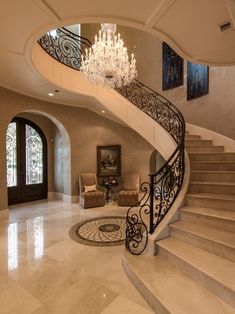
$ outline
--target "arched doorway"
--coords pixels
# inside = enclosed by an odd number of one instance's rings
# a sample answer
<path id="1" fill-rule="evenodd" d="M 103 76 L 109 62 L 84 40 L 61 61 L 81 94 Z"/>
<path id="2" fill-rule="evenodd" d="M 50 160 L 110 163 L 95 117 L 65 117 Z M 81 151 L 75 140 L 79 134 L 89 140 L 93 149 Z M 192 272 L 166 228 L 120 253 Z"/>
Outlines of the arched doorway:
<path id="1" fill-rule="evenodd" d="M 7 165 L 8 205 L 14 204 L 47 198 L 47 144 L 46 139 L 42 131 L 35 123 L 23 118 L 14 118 L 8 126 L 6 137 Z"/>

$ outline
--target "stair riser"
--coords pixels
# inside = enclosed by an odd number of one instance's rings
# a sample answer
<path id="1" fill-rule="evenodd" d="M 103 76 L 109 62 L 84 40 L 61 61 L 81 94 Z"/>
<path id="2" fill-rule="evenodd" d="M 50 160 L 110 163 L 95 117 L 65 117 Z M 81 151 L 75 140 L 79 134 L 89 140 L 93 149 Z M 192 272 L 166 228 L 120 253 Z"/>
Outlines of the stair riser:
<path id="1" fill-rule="evenodd" d="M 225 185 L 219 185 L 201 184 L 196 184 L 191 182 L 189 186 L 189 192 L 192 193 L 197 193 L 214 194 L 227 195 L 231 195 L 235 194 L 235 186 Z"/>
<path id="2" fill-rule="evenodd" d="M 233 262 L 235 262 L 235 249 L 228 247 L 216 242 L 201 237 L 187 232 L 182 230 L 171 228 L 170 231 L 170 236 L 174 238 L 185 242 L 189 244 L 205 250 L 209 252 L 217 255 L 227 259 Z"/>
<path id="3" fill-rule="evenodd" d="M 197 146 L 199 147 L 195 146 L 196 147 L 192 146 L 187 146 L 186 149 L 188 153 L 208 153 L 219 152 L 223 152 L 223 146 Z"/>
<path id="4" fill-rule="evenodd" d="M 212 163 L 202 162 L 204 163 L 191 162 L 191 170 L 194 171 L 200 170 L 205 171 L 235 171 L 235 162 L 234 162 L 227 164 L 222 162 L 220 163 Z"/>
<path id="5" fill-rule="evenodd" d="M 235 221 L 228 220 L 217 217 L 208 216 L 184 211 L 180 211 L 181 221 L 188 222 L 186 223 L 191 223 L 204 226 L 231 232 L 235 232 Z M 234 257 L 235 259 L 235 254 Z"/>
<path id="6" fill-rule="evenodd" d="M 192 265 L 183 260 L 181 257 L 176 255 L 171 252 L 164 249 L 159 246 L 158 247 L 158 254 L 164 258 L 173 265 L 179 269 L 194 280 L 198 282 L 203 286 L 208 289 L 229 304 L 235 307 L 235 291 L 231 290 L 230 288 L 225 286 L 220 282 L 211 277 L 206 273 L 202 272 L 201 270 L 196 268 Z"/>
<path id="7" fill-rule="evenodd" d="M 210 140 L 187 140 L 186 138 L 185 143 L 185 145 L 188 146 L 210 146 L 212 145 L 212 141 Z"/>
<path id="8" fill-rule="evenodd" d="M 195 196 L 191 196 L 187 195 L 186 198 L 186 203 L 188 206 L 201 207 L 218 209 L 225 210 L 229 210 L 234 211 L 235 209 L 235 201 L 231 200 L 220 200 L 208 198 L 200 198 Z"/>
<path id="9" fill-rule="evenodd" d="M 126 274 L 127 275 L 129 279 L 138 291 L 147 302 L 154 312 L 159 313 L 166 314 L 170 314 L 170 313 L 164 305 L 154 293 L 149 289 L 148 285 L 146 285 L 144 281 L 142 281 L 140 276 L 137 275 L 139 274 L 135 272 L 131 266 L 131 265 L 123 256 L 122 261 L 122 265 Z"/>
<path id="10" fill-rule="evenodd" d="M 190 153 L 189 156 L 190 161 L 235 161 L 235 154 L 228 154 L 224 153 L 220 154 L 196 154 Z"/>
<path id="11" fill-rule="evenodd" d="M 195 181 L 218 182 L 234 182 L 235 184 L 235 173 L 229 172 L 225 173 L 219 172 L 191 172 L 190 179 L 191 181 Z"/>
<path id="12" fill-rule="evenodd" d="M 200 140 L 201 138 L 201 136 L 199 135 L 194 135 L 186 134 L 185 136 L 185 140 Z"/>

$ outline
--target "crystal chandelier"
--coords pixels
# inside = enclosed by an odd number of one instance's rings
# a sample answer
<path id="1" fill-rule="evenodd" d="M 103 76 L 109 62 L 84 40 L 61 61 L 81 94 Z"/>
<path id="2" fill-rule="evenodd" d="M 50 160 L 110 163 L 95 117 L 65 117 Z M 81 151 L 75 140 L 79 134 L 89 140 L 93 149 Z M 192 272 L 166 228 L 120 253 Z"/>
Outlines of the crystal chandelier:
<path id="1" fill-rule="evenodd" d="M 116 35 L 116 24 L 106 24 L 101 24 L 101 29 L 98 36 L 95 36 L 95 42 L 91 48 L 85 50 L 85 54 L 82 58 L 80 70 L 83 77 L 89 80 L 94 84 L 101 84 L 112 88 L 116 87 L 120 87 L 128 84 L 137 76 L 136 65 L 136 61 L 133 54 L 131 55 L 131 59 L 129 60 L 127 49 L 124 45 L 124 43 L 120 36 L 120 34 Z"/>
<path id="2" fill-rule="evenodd" d="M 50 31 L 48 33 L 46 33 L 54 39 L 57 37 L 57 30 L 55 29 Z"/>

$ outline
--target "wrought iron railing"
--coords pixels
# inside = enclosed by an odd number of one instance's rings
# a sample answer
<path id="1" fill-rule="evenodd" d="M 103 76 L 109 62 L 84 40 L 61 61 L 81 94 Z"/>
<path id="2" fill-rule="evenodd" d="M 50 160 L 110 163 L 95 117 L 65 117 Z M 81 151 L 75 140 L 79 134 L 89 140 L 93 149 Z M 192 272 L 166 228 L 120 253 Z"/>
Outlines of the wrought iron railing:
<path id="1" fill-rule="evenodd" d="M 144 112 L 167 130 L 177 144 L 176 148 L 170 157 L 160 169 L 154 174 L 150 174 L 150 182 L 146 182 L 141 185 L 141 189 L 143 195 L 139 203 L 128 209 L 127 216 L 126 247 L 132 254 L 139 255 L 145 250 L 148 240 L 148 231 L 151 235 L 168 212 L 177 197 L 183 182 L 184 174 L 184 148 L 185 122 L 181 112 L 169 101 L 139 81 L 135 80 L 129 86 L 125 86 L 117 91 L 126 98 L 133 104 Z M 146 216 L 149 216 L 149 222 L 146 221 Z"/>
<path id="2" fill-rule="evenodd" d="M 183 182 L 184 174 L 184 149 L 185 121 L 180 111 L 168 100 L 139 81 L 134 80 L 130 85 L 117 89 L 120 94 L 162 126 L 171 136 L 177 144 L 176 148 L 170 157 L 158 171 L 154 174 L 150 174 L 150 182 L 146 182 L 142 183 L 141 188 L 142 196 L 138 204 L 128 209 L 127 214 L 126 247 L 132 254 L 139 255 L 145 250 L 148 240 L 148 231 L 151 235 L 169 211 L 180 191 Z M 91 45 L 90 41 L 72 33 L 66 29 L 62 28 L 57 30 L 57 37 L 53 38 L 47 34 L 42 37 L 38 42 L 45 51 L 58 61 L 74 69 L 79 70 L 81 59 L 81 55 L 87 47 Z"/>
<path id="3" fill-rule="evenodd" d="M 47 33 L 41 37 L 38 41 L 39 45 L 50 55 L 58 61 L 65 65 L 77 70 L 79 70 L 81 62 L 81 55 L 85 53 L 85 49 L 91 47 L 91 42 L 87 39 L 76 34 L 63 27 L 57 29 L 55 37 L 50 35 L 50 33 Z"/>

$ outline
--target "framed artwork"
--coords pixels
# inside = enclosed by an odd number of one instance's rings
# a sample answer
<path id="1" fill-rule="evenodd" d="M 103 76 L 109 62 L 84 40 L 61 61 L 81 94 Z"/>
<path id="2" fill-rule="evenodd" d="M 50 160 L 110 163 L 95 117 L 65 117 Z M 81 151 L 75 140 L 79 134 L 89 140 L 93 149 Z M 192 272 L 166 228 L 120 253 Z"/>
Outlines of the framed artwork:
<path id="1" fill-rule="evenodd" d="M 163 41 L 162 48 L 163 69 L 162 72 L 162 89 L 165 90 L 171 89 L 183 85 L 184 63 L 182 58 L 168 45 L 164 42 Z"/>
<path id="2" fill-rule="evenodd" d="M 190 63 L 192 62 L 187 62 L 187 100 L 189 100 L 206 95 L 209 91 L 209 67 L 204 65 L 196 64 Z"/>
<path id="3" fill-rule="evenodd" d="M 121 145 L 111 145 L 109 146 L 97 146 L 97 175 L 100 176 L 120 176 L 121 174 Z"/>

